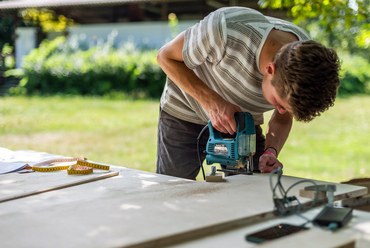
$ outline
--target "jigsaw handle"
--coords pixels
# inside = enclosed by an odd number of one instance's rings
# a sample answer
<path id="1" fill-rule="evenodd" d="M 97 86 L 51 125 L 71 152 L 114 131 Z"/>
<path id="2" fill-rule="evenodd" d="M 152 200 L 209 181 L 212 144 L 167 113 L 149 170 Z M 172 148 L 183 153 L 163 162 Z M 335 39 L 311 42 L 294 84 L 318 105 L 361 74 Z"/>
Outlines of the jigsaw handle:
<path id="1" fill-rule="evenodd" d="M 237 112 L 234 114 L 237 125 L 237 133 L 241 133 L 246 127 L 246 124 L 245 115 L 250 115 L 249 113 L 243 112 Z M 214 128 L 210 120 L 208 121 L 209 131 L 211 132 L 211 136 L 213 136 L 215 132 L 218 133 L 218 131 L 216 130 L 214 130 Z M 236 134 L 233 135 L 223 134 L 222 137 L 229 138 L 235 138 L 236 136 Z M 217 138 L 220 135 L 216 135 Z"/>
<path id="2" fill-rule="evenodd" d="M 245 114 L 247 113 L 241 112 L 236 112 L 235 114 L 235 118 L 237 122 L 238 132 L 239 133 L 241 133 L 245 128 L 246 124 L 245 119 Z"/>

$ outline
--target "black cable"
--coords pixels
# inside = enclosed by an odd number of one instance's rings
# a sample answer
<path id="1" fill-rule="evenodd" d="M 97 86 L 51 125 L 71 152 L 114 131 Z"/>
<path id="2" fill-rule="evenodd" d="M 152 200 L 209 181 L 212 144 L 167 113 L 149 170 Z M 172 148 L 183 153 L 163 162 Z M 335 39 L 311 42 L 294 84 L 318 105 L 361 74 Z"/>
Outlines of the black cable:
<path id="1" fill-rule="evenodd" d="M 198 158 L 200 166 L 200 167 L 202 170 L 204 180 L 206 180 L 205 175 L 204 169 L 200 156 L 200 150 L 199 146 L 200 140 L 205 131 L 208 127 L 208 125 L 206 125 L 206 127 L 205 125 L 199 134 L 197 138 L 197 148 Z"/>

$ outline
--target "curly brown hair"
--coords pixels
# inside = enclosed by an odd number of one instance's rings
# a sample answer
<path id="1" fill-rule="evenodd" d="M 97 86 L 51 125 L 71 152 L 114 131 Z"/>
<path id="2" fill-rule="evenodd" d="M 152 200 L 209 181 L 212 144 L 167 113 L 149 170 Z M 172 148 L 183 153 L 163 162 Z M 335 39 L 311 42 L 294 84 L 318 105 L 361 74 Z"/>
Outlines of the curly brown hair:
<path id="1" fill-rule="evenodd" d="M 337 54 L 334 49 L 328 48 L 317 42 L 310 40 L 304 40 L 290 43 L 282 47 L 275 55 L 273 61 L 276 65 L 275 74 L 272 83 L 280 97 L 287 100 L 292 109 L 292 115 L 298 121 L 309 122 L 333 105 L 340 85 L 339 75 L 340 67 L 340 62 Z"/>

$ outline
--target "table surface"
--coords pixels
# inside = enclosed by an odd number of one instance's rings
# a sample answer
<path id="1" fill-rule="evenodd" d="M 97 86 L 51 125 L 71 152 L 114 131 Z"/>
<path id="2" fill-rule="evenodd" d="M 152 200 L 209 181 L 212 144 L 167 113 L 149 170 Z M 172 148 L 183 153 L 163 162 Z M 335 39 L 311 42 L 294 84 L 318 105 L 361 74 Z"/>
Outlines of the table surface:
<path id="1" fill-rule="evenodd" d="M 243 247 L 254 246 L 244 240 L 245 234 L 280 221 L 273 213 L 273 203 L 268 174 L 257 174 L 250 176 L 241 175 L 229 177 L 223 183 L 208 183 L 204 181 L 193 181 L 121 167 L 111 166 L 111 172 L 118 172 L 119 175 L 100 180 L 38 194 L 0 203 L 0 234 L 2 247 L 61 247 L 97 247 L 156 247 L 166 245 L 177 247 L 224 247 L 229 243 L 233 247 Z M 0 197 L 8 197 L 13 194 L 37 190 L 66 182 L 83 179 L 84 175 L 73 177 L 67 175 L 65 171 L 43 173 L 39 172 L 23 174 L 13 173 L 0 176 Z M 370 214 L 357 211 L 350 226 L 342 231 L 349 235 L 347 239 L 355 238 L 369 246 L 370 233 L 360 229 L 361 225 L 369 226 Z M 357 186 L 338 184 L 335 196 L 337 200 L 366 194 L 366 188 Z M 312 228 L 309 235 L 298 234 L 292 236 L 298 236 L 322 235 L 325 242 L 327 235 L 332 236 L 334 234 Z M 302 179 L 293 177 L 283 176 L 282 183 L 286 188 Z M 299 196 L 299 189 L 309 184 L 293 187 L 291 195 Z M 305 220 L 295 216 L 282 219 L 286 221 L 301 222 Z M 303 203 L 308 203 L 310 199 L 297 197 Z M 313 215 L 319 210 L 315 209 L 306 214 Z M 365 236 L 358 237 L 354 229 Z M 10 190 L 13 183 L 14 193 Z M 341 238 L 335 238 L 336 243 Z M 48 159 L 54 156 L 48 155 Z"/>

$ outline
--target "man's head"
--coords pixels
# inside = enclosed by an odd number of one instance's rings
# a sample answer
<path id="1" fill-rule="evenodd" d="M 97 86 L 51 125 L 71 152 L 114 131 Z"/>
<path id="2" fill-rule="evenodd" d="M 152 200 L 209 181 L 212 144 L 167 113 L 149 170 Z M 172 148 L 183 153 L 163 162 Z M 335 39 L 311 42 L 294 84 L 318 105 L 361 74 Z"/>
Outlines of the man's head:
<path id="1" fill-rule="evenodd" d="M 275 88 L 278 95 L 283 99 L 285 99 L 291 108 L 291 113 L 296 120 L 306 122 L 310 121 L 333 105 L 337 94 L 337 90 L 340 84 L 339 78 L 340 62 L 336 53 L 333 49 L 328 48 L 317 42 L 309 40 L 290 43 L 282 47 L 275 55 L 273 59 L 275 66 L 275 72 L 271 83 Z"/>

